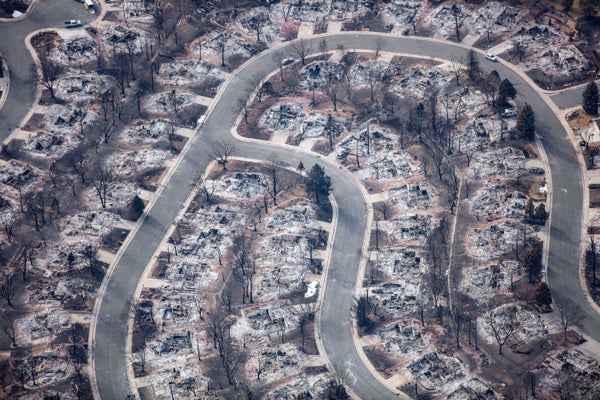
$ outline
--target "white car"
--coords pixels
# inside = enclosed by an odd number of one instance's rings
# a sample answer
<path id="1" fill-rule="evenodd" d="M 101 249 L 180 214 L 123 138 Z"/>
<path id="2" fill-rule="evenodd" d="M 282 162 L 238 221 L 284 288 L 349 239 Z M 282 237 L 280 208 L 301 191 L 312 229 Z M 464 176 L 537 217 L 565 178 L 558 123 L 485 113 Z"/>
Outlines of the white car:
<path id="1" fill-rule="evenodd" d="M 79 20 L 71 19 L 73 20 L 69 20 L 65 21 L 65 27 L 67 28 L 71 28 L 80 27 L 81 25 L 81 21 Z"/>
<path id="2" fill-rule="evenodd" d="M 502 112 L 503 117 L 508 118 L 516 116 L 518 113 L 517 109 L 515 108 L 507 108 Z"/>
<path id="3" fill-rule="evenodd" d="M 485 52 L 485 58 L 489 59 L 488 60 L 496 62 L 497 60 L 496 54 L 495 56 L 494 54 L 487 52 Z"/>

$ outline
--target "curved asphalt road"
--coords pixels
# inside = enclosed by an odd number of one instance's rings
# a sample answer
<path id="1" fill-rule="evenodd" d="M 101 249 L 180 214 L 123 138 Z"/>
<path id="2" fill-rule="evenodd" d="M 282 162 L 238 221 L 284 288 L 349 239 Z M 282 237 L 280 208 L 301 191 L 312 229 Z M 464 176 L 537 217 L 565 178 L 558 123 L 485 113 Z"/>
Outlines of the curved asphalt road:
<path id="1" fill-rule="evenodd" d="M 0 111 L 0 143 L 15 129 L 19 127 L 35 99 L 36 89 L 36 84 L 32 77 L 32 72 L 34 65 L 32 57 L 25 45 L 25 38 L 31 33 L 40 29 L 49 28 L 64 28 L 64 21 L 70 19 L 78 19 L 85 23 L 91 22 L 95 16 L 89 13 L 81 3 L 71 0 L 39 0 L 28 15 L 23 19 L 11 21 L 4 20 L 0 21 L 0 52 L 4 57 L 7 63 L 10 75 L 10 87 L 7 98 Z"/>
<path id="2" fill-rule="evenodd" d="M 557 92 L 548 92 L 553 102 L 561 109 L 565 109 L 582 105 L 582 94 L 587 84 L 578 85 L 578 86 L 565 89 L 561 90 Z M 596 81 L 597 84 L 600 84 L 600 81 Z"/>
<path id="3" fill-rule="evenodd" d="M 262 53 L 244 66 L 223 90 L 204 126 L 150 210 L 148 215 L 123 252 L 106 284 L 106 290 L 98 311 L 94 349 L 97 385 L 102 399 L 122 399 L 130 393 L 126 372 L 125 350 L 128 314 L 136 286 L 153 253 L 210 159 L 208 155 L 211 144 L 221 138 L 230 137 L 230 128 L 239 112 L 237 99 L 246 99 L 252 91 L 256 76 L 263 76 L 278 67 L 269 53 Z M 366 207 L 357 183 L 351 175 L 313 155 L 291 147 L 274 147 L 266 143 L 237 141 L 238 155 L 262 160 L 274 155 L 280 160 L 294 165 L 301 161 L 309 168 L 315 161 L 324 165 L 334 184 L 334 194 L 340 210 L 329 271 L 321 308 L 320 333 L 324 347 L 333 367 L 361 399 L 388 399 L 397 398 L 365 368 L 356 350 L 351 334 L 350 312 L 366 224 Z M 537 91 L 529 86 L 519 75 L 503 64 L 483 61 L 483 68 L 495 69 L 520 87 L 519 100 L 527 99 L 536 113 L 537 123 L 549 159 L 553 183 L 553 202 L 548 265 L 548 277 L 555 299 L 571 298 L 581 305 L 587 317 L 581 325 L 590 336 L 600 340 L 600 325 L 594 310 L 585 300 L 579 286 L 578 270 L 581 229 L 582 187 L 579 168 L 574 151 L 558 118 L 544 102 Z M 0 112 L 0 138 L 19 124 L 33 102 L 35 88 L 29 82 L 30 57 L 23 48 L 23 39 L 30 31 L 49 26 L 62 26 L 63 20 L 75 17 L 85 21 L 86 13 L 65 15 L 64 10 L 79 7 L 70 0 L 41 0 L 26 20 L 0 24 L 0 37 L 14 37 L 12 44 L 3 40 L 0 47 L 11 67 L 11 88 L 6 104 Z M 326 35 L 328 48 L 335 49 L 339 45 L 356 49 L 375 49 L 375 37 L 380 36 L 383 40 L 382 50 L 448 59 L 465 57 L 467 49 L 448 42 L 439 42 L 413 37 L 394 37 L 361 33 Z M 310 39 L 314 52 L 318 47 L 319 37 Z"/>

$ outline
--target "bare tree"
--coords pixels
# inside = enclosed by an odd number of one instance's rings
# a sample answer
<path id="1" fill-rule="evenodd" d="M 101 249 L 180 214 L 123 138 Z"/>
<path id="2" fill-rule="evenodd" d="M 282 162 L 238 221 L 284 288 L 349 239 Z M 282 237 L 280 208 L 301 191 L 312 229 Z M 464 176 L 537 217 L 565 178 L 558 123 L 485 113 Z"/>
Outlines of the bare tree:
<path id="1" fill-rule="evenodd" d="M 29 373 L 30 369 L 28 364 L 26 360 L 24 359 L 18 359 L 15 363 L 13 369 L 14 367 L 14 372 L 15 376 L 19 381 L 23 390 L 25 389 L 25 384 L 29 378 Z"/>
<path id="2" fill-rule="evenodd" d="M 198 183 L 197 186 L 198 190 L 202 192 L 204 195 L 207 203 L 211 202 L 211 197 L 214 193 L 216 189 L 214 182 L 214 180 L 210 186 L 209 185 L 206 180 L 203 176 Z"/>
<path id="3" fill-rule="evenodd" d="M 306 58 L 311 51 L 311 47 L 309 43 L 304 39 L 300 39 L 290 45 L 290 50 L 291 54 L 301 60 L 303 67 L 306 63 Z"/>
<path id="4" fill-rule="evenodd" d="M 332 103 L 334 111 L 337 111 L 338 96 L 339 86 L 336 84 L 332 84 L 328 89 L 327 93 Z"/>
<path id="5" fill-rule="evenodd" d="M 220 165 L 221 165 L 223 170 L 226 170 L 226 165 L 230 157 L 235 151 L 235 145 L 231 141 L 225 140 L 221 140 L 213 146 L 211 157 Z"/>
<path id="6" fill-rule="evenodd" d="M 270 21 L 267 15 L 263 13 L 260 13 L 253 16 L 249 21 L 249 26 L 254 32 L 256 36 L 256 41 L 259 42 L 261 41 L 261 36 L 264 26 Z"/>
<path id="7" fill-rule="evenodd" d="M 27 195 L 25 202 L 27 211 L 26 213 L 33 218 L 34 222 L 34 227 L 36 231 L 40 231 L 40 225 L 45 225 L 45 197 L 43 192 L 34 192 Z"/>
<path id="8" fill-rule="evenodd" d="M 559 303 L 559 310 L 560 324 L 563 331 L 564 340 L 567 340 L 567 334 L 570 327 L 580 322 L 584 317 L 581 309 L 579 305 L 575 303 L 570 299 L 565 299 Z"/>
<path id="9" fill-rule="evenodd" d="M 112 189 L 115 177 L 112 167 L 98 167 L 91 179 L 94 188 L 97 194 L 101 204 L 102 208 L 105 209 L 107 204 L 107 198 L 110 191 Z"/>
<path id="10" fill-rule="evenodd" d="M 14 227 L 16 223 L 16 218 L 13 213 L 9 210 L 0 213 L 0 223 L 5 233 L 8 243 L 11 243 L 11 240 L 14 234 Z"/>
<path id="11" fill-rule="evenodd" d="M 213 348 L 218 350 L 220 358 L 223 353 L 224 344 L 226 340 L 226 334 L 229 327 L 227 320 L 227 316 L 221 308 L 216 308 L 206 312 L 207 318 L 208 329 L 213 341 Z"/>
<path id="12" fill-rule="evenodd" d="M 99 122 L 100 129 L 104 143 L 107 144 L 114 131 L 115 123 L 115 113 L 114 100 L 112 97 L 112 92 L 108 91 L 101 95 L 100 109 L 101 113 L 101 118 Z"/>
<path id="13" fill-rule="evenodd" d="M 131 80 L 135 81 L 136 79 L 135 66 L 134 60 L 136 44 L 136 41 L 132 40 L 125 40 L 124 44 L 127 51 L 127 54 L 129 62 L 129 71 L 131 79 Z"/>
<path id="14" fill-rule="evenodd" d="M 438 308 L 439 303 L 441 295 L 446 291 L 447 283 L 445 278 L 437 269 L 433 268 L 428 272 L 428 285 L 430 289 L 432 296 L 434 308 Z"/>
<path id="15" fill-rule="evenodd" d="M 11 317 L 3 321 L 2 325 L 2 329 L 11 342 L 11 347 L 16 348 L 18 347 L 16 342 L 17 334 L 15 322 L 14 318 Z"/>
<path id="16" fill-rule="evenodd" d="M 14 280 L 14 274 L 5 274 L 2 278 L 2 282 L 0 285 L 0 296 L 5 299 L 10 307 L 14 307 L 12 301 L 15 294 L 15 290 L 16 288 Z"/>
<path id="17" fill-rule="evenodd" d="M 88 243 L 84 248 L 82 252 L 84 257 L 85 256 L 88 260 L 88 267 L 91 273 L 93 271 L 95 264 L 97 260 L 97 251 L 98 251 L 97 247 L 92 244 L 88 242 Z"/>
<path id="18" fill-rule="evenodd" d="M 275 206 L 277 206 L 277 196 L 284 188 L 282 184 L 280 179 L 279 168 L 274 155 L 269 157 L 267 164 L 267 170 L 270 177 L 270 183 L 268 186 L 268 192 L 272 199 Z"/>
<path id="19" fill-rule="evenodd" d="M 319 43 L 319 50 L 321 54 L 321 59 L 324 60 L 327 52 L 327 43 L 325 39 L 326 38 L 322 38 Z"/>
<path id="20" fill-rule="evenodd" d="M 445 158 L 443 153 L 434 148 L 431 155 L 438 174 L 439 179 L 442 180 L 444 169 L 443 167 L 445 162 Z"/>
<path id="21" fill-rule="evenodd" d="M 499 313 L 499 309 L 494 310 L 490 310 L 486 313 L 485 317 L 492 331 L 492 333 L 498 345 L 498 351 L 501 356 L 503 353 L 503 347 L 506 343 L 515 333 L 518 327 L 518 323 L 516 319 L 516 308 L 509 306 L 502 309 L 503 313 Z"/>
<path id="22" fill-rule="evenodd" d="M 126 90 L 129 86 L 130 80 L 129 67 L 128 60 L 126 55 L 122 53 L 116 53 L 112 59 L 112 66 L 109 72 L 115 79 L 116 86 L 121 96 L 126 96 Z"/>
<path id="23" fill-rule="evenodd" d="M 463 69 L 463 65 L 461 62 L 454 59 L 454 56 L 451 57 L 451 68 L 455 77 L 457 87 L 460 83 L 460 77 Z"/>
<path id="24" fill-rule="evenodd" d="M 73 155 L 69 157 L 69 161 L 73 169 L 78 175 L 82 184 L 85 183 L 85 177 L 87 173 L 88 168 L 88 159 L 89 157 L 87 153 L 83 151 L 76 151 Z"/>
<path id="25" fill-rule="evenodd" d="M 306 302 L 301 304 L 300 303 L 299 318 L 299 324 L 302 341 L 301 344 L 301 350 L 305 351 L 306 331 L 306 325 L 312 321 L 314 321 L 315 316 L 318 311 L 317 302 Z"/>
<path id="26" fill-rule="evenodd" d="M 380 56 L 382 48 L 383 48 L 383 40 L 381 37 L 377 37 L 374 41 L 375 49 L 375 58 L 377 58 Z"/>
<path id="27" fill-rule="evenodd" d="M 461 41 L 460 33 L 460 29 L 461 23 L 460 25 L 459 17 L 461 13 L 461 9 L 460 8 L 457 4 L 453 4 L 451 10 L 454 17 L 455 23 L 455 30 L 457 41 Z"/>
<path id="28" fill-rule="evenodd" d="M 145 373 L 145 369 L 147 356 L 147 349 L 145 341 L 144 342 L 139 349 L 136 354 L 137 354 L 137 363 L 140 367 L 142 373 Z"/>
<path id="29" fill-rule="evenodd" d="M 257 379 L 257 381 L 260 381 L 261 374 L 264 372 L 265 367 L 265 363 L 261 354 L 260 356 L 259 354 L 256 360 L 256 364 L 254 369 L 256 373 Z"/>
<path id="30" fill-rule="evenodd" d="M 366 76 L 369 89 L 370 99 L 372 102 L 375 101 L 375 97 L 381 85 L 383 76 L 383 70 L 380 64 L 370 64 L 366 72 Z"/>
<path id="31" fill-rule="evenodd" d="M 233 312 L 232 311 L 231 306 L 232 306 L 233 294 L 232 281 L 228 280 L 223 289 L 221 295 L 221 303 L 225 306 L 226 306 L 229 313 Z"/>
<path id="32" fill-rule="evenodd" d="M 239 349 L 237 345 L 230 339 L 229 339 L 224 342 L 224 344 L 221 357 L 222 365 L 224 373 L 227 378 L 229 384 L 231 385 L 235 384 L 236 380 L 236 376 L 243 360 L 243 353 Z"/>
<path id="33" fill-rule="evenodd" d="M 27 359 L 26 363 L 29 368 L 30 378 L 31 376 L 32 384 L 37 387 L 36 379 L 37 373 L 37 367 L 38 363 L 36 357 L 31 356 Z"/>
<path id="34" fill-rule="evenodd" d="M 156 0 L 148 10 L 149 14 L 152 16 L 154 33 L 155 32 L 157 41 L 159 45 L 166 41 L 173 33 L 176 33 L 176 29 L 183 15 L 183 11 L 180 5 L 176 7 L 168 0 Z M 177 36 L 175 40 L 177 42 Z"/>
<path id="35" fill-rule="evenodd" d="M 252 238 L 242 233 L 234 236 L 231 248 L 231 254 L 233 274 L 232 275 L 235 280 L 240 283 L 242 291 L 242 303 L 246 303 L 247 298 L 251 304 L 253 301 L 253 292 L 252 279 L 254 272 L 254 266 L 252 254 Z"/>
<path id="36" fill-rule="evenodd" d="M 44 86 L 49 92 L 52 99 L 55 99 L 55 93 L 54 91 L 56 87 L 58 77 L 62 74 L 62 67 L 55 62 L 50 60 L 46 60 L 41 63 L 40 71 L 34 65 L 33 75 L 37 83 Z"/>

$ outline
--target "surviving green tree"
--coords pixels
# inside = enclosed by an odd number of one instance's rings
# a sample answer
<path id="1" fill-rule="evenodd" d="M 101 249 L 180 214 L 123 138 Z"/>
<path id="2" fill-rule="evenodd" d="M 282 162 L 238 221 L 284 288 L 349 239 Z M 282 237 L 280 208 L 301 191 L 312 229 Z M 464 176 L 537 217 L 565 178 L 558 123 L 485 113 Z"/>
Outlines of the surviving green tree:
<path id="1" fill-rule="evenodd" d="M 584 90 L 582 94 L 582 105 L 584 110 L 588 115 L 597 116 L 598 114 L 598 104 L 600 101 L 599 89 L 596 83 L 592 79 L 589 83 Z"/>
<path id="2" fill-rule="evenodd" d="M 550 289 L 547 284 L 546 282 L 541 282 L 538 286 L 536 290 L 536 303 L 539 305 L 544 305 L 549 306 L 552 302 L 552 298 Z"/>
<path id="3" fill-rule="evenodd" d="M 326 174 L 323 168 L 320 165 L 316 164 L 310 169 L 305 179 L 305 183 L 307 192 L 314 194 L 317 204 L 320 204 L 321 199 L 327 197 L 331 191 L 331 181 L 330 177 Z"/>
<path id="4" fill-rule="evenodd" d="M 522 138 L 527 139 L 533 139 L 535 130 L 535 115 L 530 105 L 526 103 L 519 109 L 517 117 L 517 121 L 515 129 L 518 131 Z"/>
<path id="5" fill-rule="evenodd" d="M 517 94 L 517 92 L 512 83 L 508 79 L 504 79 L 500 84 L 498 92 L 498 104 L 502 105 L 506 103 L 509 99 L 513 99 Z"/>
<path id="6" fill-rule="evenodd" d="M 542 244 L 538 241 L 534 241 L 526 251 L 524 260 L 523 265 L 529 276 L 529 283 L 535 283 L 539 277 L 542 270 Z"/>

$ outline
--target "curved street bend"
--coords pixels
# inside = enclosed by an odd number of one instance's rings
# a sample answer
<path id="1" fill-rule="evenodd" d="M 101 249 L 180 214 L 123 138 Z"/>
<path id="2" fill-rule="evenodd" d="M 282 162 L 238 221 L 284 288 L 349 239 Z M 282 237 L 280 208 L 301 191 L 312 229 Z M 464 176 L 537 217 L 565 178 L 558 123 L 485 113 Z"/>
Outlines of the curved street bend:
<path id="1" fill-rule="evenodd" d="M 124 249 L 107 281 L 97 316 L 94 349 L 94 365 L 99 396 L 104 400 L 123 399 L 131 392 L 127 378 L 125 353 L 128 317 L 133 294 L 146 265 L 200 176 L 210 161 L 209 150 L 218 139 L 228 138 L 236 142 L 236 156 L 265 160 L 274 155 L 281 161 L 294 165 L 301 161 L 308 167 L 317 162 L 325 167 L 333 182 L 333 193 L 339 208 L 338 224 L 332 246 L 331 260 L 324 290 L 319 329 L 323 346 L 332 366 L 357 396 L 363 399 L 392 399 L 398 397 L 379 381 L 363 363 L 355 346 L 351 330 L 351 304 L 357 280 L 362 247 L 367 221 L 367 208 L 358 183 L 350 174 L 316 155 L 288 146 L 275 147 L 265 142 L 243 141 L 232 137 L 230 131 L 240 110 L 238 100 L 248 98 L 254 88 L 250 82 L 278 68 L 268 50 L 246 63 L 221 90 L 204 125 L 193 140 L 187 152 Z M 529 102 L 536 113 L 536 124 L 548 157 L 552 179 L 552 213 L 549 239 L 548 278 L 555 299 L 570 298 L 581 306 L 586 318 L 582 322 L 582 329 L 596 340 L 600 340 L 600 322 L 593 307 L 587 303 L 579 285 L 578 267 L 579 263 L 583 197 L 581 175 L 575 152 L 558 117 L 544 100 L 545 96 L 538 88 L 530 86 L 510 65 L 482 61 L 482 68 L 495 69 L 519 88 L 518 102 Z M 61 26 L 64 19 L 73 18 L 89 21 L 91 16 L 77 10 L 67 16 L 63 8 L 73 0 L 50 0 L 39 2 L 28 17 L 20 21 L 0 23 L 0 37 L 12 39 L 0 41 L 0 49 L 9 64 L 11 85 L 7 100 L 0 112 L 0 139 L 4 140 L 21 122 L 35 98 L 35 86 L 31 81 L 30 69 L 33 62 L 23 43 L 27 34 L 43 27 Z M 345 48 L 376 50 L 376 37 L 382 37 L 382 50 L 443 59 L 462 59 L 469 49 L 449 42 L 431 40 L 415 37 L 401 37 L 356 32 L 321 36 L 308 39 L 315 50 L 323 36 L 332 51 L 342 44 Z M 557 94 L 552 98 L 564 108 L 572 107 L 575 97 L 572 90 L 564 96 Z M 277 49 L 285 52 L 290 43 L 286 43 Z"/>

